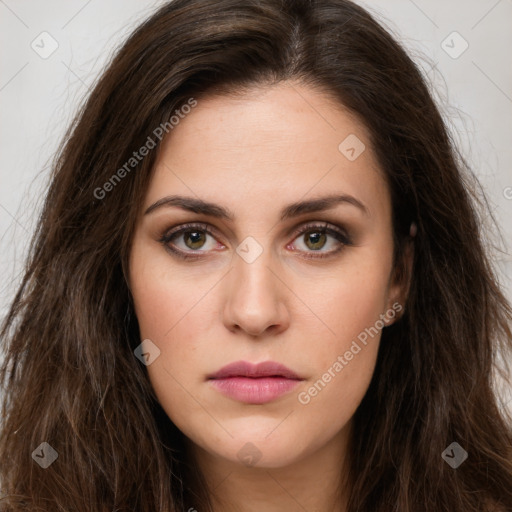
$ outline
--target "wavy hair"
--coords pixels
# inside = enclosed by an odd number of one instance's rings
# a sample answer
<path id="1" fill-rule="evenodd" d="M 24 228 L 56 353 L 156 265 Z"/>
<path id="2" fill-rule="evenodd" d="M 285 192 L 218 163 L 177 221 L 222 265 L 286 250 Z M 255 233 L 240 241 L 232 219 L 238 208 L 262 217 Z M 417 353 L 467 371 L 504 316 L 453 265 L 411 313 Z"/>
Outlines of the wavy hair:
<path id="1" fill-rule="evenodd" d="M 512 420 L 495 393 L 495 374 L 511 375 L 507 362 L 512 352 L 512 309 L 500 289 L 478 212 L 487 206 L 473 174 L 458 151 L 420 70 L 393 36 L 364 9 L 347 0 L 175 0 L 164 5 L 137 27 L 111 59 L 75 118 L 57 152 L 21 282 L 0 331 L 4 360 L 0 369 L 2 424 L 0 435 L 0 511 L 161 511 L 212 510 L 204 481 L 184 447 L 183 437 L 158 404 L 144 367 L 133 354 L 141 342 L 127 275 L 131 239 L 160 144 L 123 174 L 119 171 L 155 130 L 166 123 L 185 103 L 213 94 L 237 95 L 254 87 L 267 87 L 285 80 L 298 81 L 335 99 L 362 120 L 370 133 L 372 147 L 389 182 L 392 203 L 396 271 L 404 273 L 404 250 L 412 221 L 417 225 L 410 291 L 402 319 L 383 331 L 376 367 L 370 386 L 355 414 L 350 455 L 349 512 L 475 512 L 512 509 Z M 454 441 L 468 452 L 468 459 L 455 470 L 440 455 Z M 59 456 L 46 470 L 35 463 L 34 452 L 46 441 Z"/>

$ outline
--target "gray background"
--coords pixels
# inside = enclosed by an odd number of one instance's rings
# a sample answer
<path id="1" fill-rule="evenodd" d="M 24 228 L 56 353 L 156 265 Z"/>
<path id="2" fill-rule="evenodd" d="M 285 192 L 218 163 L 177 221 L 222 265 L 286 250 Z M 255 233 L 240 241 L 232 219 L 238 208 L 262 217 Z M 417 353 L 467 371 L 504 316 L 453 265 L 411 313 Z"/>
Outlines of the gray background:
<path id="1" fill-rule="evenodd" d="M 0 315 L 4 314 L 19 279 L 24 257 L 42 199 L 41 192 L 46 182 L 52 157 L 81 100 L 86 96 L 110 55 L 137 24 L 163 2 L 159 1 L 111 0 L 51 0 L 41 1 L 0 0 L 0 47 L 3 55 L 0 64 L 0 109 L 2 116 L 0 127 L 0 276 Z M 512 258 L 509 251 L 512 237 L 512 70 L 509 52 L 512 45 L 512 0 L 360 0 L 360 4 L 368 8 L 400 39 L 423 70 L 433 88 L 437 100 L 454 137 L 486 190 L 492 210 L 501 228 L 506 252 L 497 255 L 496 264 L 508 296 L 512 300 Z M 52 45 L 59 45 L 52 54 L 43 59 L 41 53 L 50 49 Z M 505 392 L 512 400 L 512 390 Z"/>

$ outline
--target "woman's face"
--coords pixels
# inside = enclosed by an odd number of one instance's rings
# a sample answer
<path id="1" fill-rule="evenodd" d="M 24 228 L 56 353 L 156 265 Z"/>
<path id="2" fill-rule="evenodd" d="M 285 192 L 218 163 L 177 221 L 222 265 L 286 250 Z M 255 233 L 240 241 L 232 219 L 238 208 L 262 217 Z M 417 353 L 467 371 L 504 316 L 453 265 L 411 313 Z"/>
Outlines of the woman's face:
<path id="1" fill-rule="evenodd" d="M 282 467 L 324 450 L 342 454 L 353 415 L 367 389 L 374 370 L 382 327 L 397 319 L 403 292 L 392 278 L 392 229 L 389 191 L 377 164 L 364 125 L 319 92 L 287 81 L 271 88 L 255 90 L 242 99 L 215 97 L 200 100 L 164 140 L 135 233 L 130 258 L 130 283 L 141 334 L 144 349 L 152 354 L 147 365 L 148 376 L 164 411 L 203 456 L 263 467 Z M 259 367 L 260 373 L 245 373 L 251 364 L 271 361 L 285 366 L 293 375 L 271 365 Z M 235 365 L 230 372 L 212 377 L 228 364 L 242 361 L 249 365 Z M 186 224 L 191 224 L 184 233 L 174 233 Z"/>

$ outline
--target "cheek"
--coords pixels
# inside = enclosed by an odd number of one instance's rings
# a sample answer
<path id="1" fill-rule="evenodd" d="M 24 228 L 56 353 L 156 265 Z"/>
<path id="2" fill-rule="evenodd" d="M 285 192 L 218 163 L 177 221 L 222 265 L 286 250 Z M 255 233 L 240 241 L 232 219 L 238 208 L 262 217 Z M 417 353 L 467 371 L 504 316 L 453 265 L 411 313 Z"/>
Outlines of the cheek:
<path id="1" fill-rule="evenodd" d="M 197 345 L 198 341 L 207 337 L 201 331 L 203 326 L 193 314 L 194 310 L 193 306 L 197 301 L 193 293 L 180 293 L 177 300 L 175 290 L 162 280 L 148 280 L 137 290 L 136 312 L 139 323 L 141 339 L 150 339 L 159 347 L 160 354 L 146 369 L 152 387 L 159 402 L 168 416 L 179 429 L 187 435 L 191 435 L 190 428 L 190 418 L 203 418 L 204 412 L 199 405 L 204 400 L 198 393 L 201 389 L 200 381 L 201 371 L 204 366 L 200 356 L 202 352 Z"/>
<path id="2" fill-rule="evenodd" d="M 372 248 L 366 251 L 355 251 L 342 261 L 338 267 L 324 276 L 298 280 L 294 289 L 299 297 L 303 297 L 304 301 L 317 318 L 310 321 L 311 327 L 314 322 L 322 335 L 322 342 L 317 345 L 317 354 L 323 365 L 332 363 L 333 356 L 344 354 L 350 348 L 352 341 L 359 337 L 363 339 L 366 329 L 373 327 L 388 306 L 388 284 L 391 266 L 391 257 L 382 251 L 378 254 L 383 256 L 379 259 L 374 256 L 377 252 Z"/>
<path id="3" fill-rule="evenodd" d="M 130 261 L 130 274 L 132 294 L 140 330 L 141 337 L 160 341 L 167 344 L 179 330 L 186 329 L 188 333 L 187 339 L 191 341 L 195 339 L 195 333 L 202 328 L 204 324 L 198 321 L 195 316 L 206 293 L 214 282 L 214 275 L 207 279 L 202 278 L 200 284 L 194 277 L 194 272 L 184 272 L 172 268 L 169 262 L 170 256 L 161 249 L 147 249 L 141 246 L 134 246 Z"/>
<path id="4" fill-rule="evenodd" d="M 366 392 L 374 371 L 383 326 L 382 315 L 386 314 L 387 302 L 387 288 L 392 258 L 385 258 L 385 253 L 380 253 L 383 257 L 379 260 L 369 252 L 366 258 L 360 251 L 357 258 L 345 260 L 346 265 L 341 266 L 336 276 L 322 281 L 321 293 L 309 294 L 311 307 L 322 321 L 321 329 L 322 337 L 316 339 L 314 350 L 306 344 L 301 347 L 304 353 L 308 354 L 308 363 L 313 377 L 306 382 L 298 392 L 298 400 L 311 420 L 319 421 L 329 411 L 331 424 L 334 430 L 349 421 Z"/>
<path id="5" fill-rule="evenodd" d="M 200 285 L 184 273 L 169 272 L 169 263 L 167 254 L 161 256 L 135 245 L 130 260 L 130 278 L 132 294 L 140 331 L 140 340 L 149 339 L 160 349 L 160 355 L 146 368 L 152 386 L 159 401 L 178 427 L 186 427 L 186 419 L 189 414 L 200 414 L 204 412 L 191 397 L 191 391 L 199 401 L 198 390 L 204 377 L 204 352 L 207 347 L 200 345 L 212 337 L 207 335 L 213 317 L 207 311 L 210 298 L 207 293 L 215 283 L 215 279 L 209 280 L 202 280 Z"/>

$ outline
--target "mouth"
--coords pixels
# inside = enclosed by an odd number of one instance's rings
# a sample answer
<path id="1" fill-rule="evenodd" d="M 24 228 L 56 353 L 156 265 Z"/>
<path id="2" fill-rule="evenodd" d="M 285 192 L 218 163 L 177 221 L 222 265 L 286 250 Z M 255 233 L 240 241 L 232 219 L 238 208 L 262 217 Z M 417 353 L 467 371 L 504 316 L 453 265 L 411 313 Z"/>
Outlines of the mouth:
<path id="1" fill-rule="evenodd" d="M 237 401 L 250 404 L 263 404 L 272 401 L 294 389 L 303 379 L 290 369 L 279 363 L 271 361 L 263 362 L 255 365 L 245 361 L 238 361 L 225 366 L 215 373 L 208 376 L 208 380 L 217 391 Z"/>

